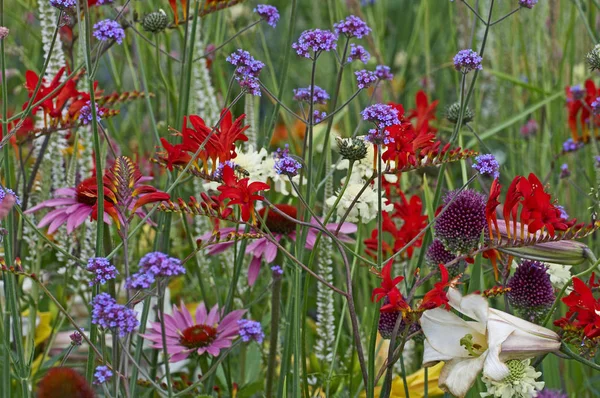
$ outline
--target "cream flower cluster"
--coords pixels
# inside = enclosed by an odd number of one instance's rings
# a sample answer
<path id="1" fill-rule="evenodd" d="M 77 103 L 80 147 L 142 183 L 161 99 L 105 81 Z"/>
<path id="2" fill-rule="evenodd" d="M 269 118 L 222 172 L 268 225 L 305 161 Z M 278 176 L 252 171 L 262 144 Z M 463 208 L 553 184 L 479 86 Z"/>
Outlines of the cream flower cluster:
<path id="1" fill-rule="evenodd" d="M 543 374 L 537 371 L 530 364 L 530 359 L 526 360 L 513 360 L 507 361 L 507 365 L 510 371 L 509 375 L 501 381 L 496 381 L 485 376 L 481 378 L 487 387 L 487 391 L 479 393 L 481 397 L 517 398 L 529 398 L 536 397 L 540 391 L 544 388 L 545 382 L 535 381 Z"/>

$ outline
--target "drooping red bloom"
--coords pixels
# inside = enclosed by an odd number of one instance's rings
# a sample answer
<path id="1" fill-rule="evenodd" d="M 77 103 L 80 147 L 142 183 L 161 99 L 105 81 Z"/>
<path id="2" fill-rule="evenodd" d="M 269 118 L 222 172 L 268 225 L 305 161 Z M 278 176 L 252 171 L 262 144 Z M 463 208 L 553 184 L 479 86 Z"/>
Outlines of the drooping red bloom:
<path id="1" fill-rule="evenodd" d="M 258 192 L 270 189 L 268 184 L 261 182 L 255 182 L 249 183 L 249 178 L 238 179 L 235 174 L 233 169 L 229 165 L 225 165 L 222 174 L 223 185 L 219 186 L 218 189 L 221 193 L 219 197 L 220 200 L 229 199 L 227 206 L 236 205 L 240 206 L 242 220 L 247 223 L 251 218 L 253 224 L 256 224 L 255 207 L 255 201 L 265 199 L 262 195 L 257 194 Z"/>
<path id="2" fill-rule="evenodd" d="M 426 293 L 420 306 L 419 307 L 420 310 L 427 310 L 444 306 L 445 309 L 449 309 L 449 301 L 446 290 L 451 284 L 455 283 L 456 280 L 450 282 L 448 272 L 446 268 L 443 264 L 439 264 L 439 268 L 441 277 L 440 281 L 434 284 L 434 287 L 430 291 Z"/>
<path id="3" fill-rule="evenodd" d="M 426 93 L 422 90 L 417 93 L 415 98 L 416 104 L 416 108 L 412 110 L 408 117 L 410 119 L 416 119 L 415 128 L 418 135 L 430 133 L 435 133 L 437 130 L 429 126 L 429 122 L 436 119 L 435 112 L 439 101 L 437 100 L 430 103 Z"/>
<path id="4" fill-rule="evenodd" d="M 501 191 L 501 186 L 497 178 L 492 182 L 487 203 L 486 204 L 486 211 L 485 209 L 486 218 L 490 235 L 490 239 L 493 239 L 493 230 L 492 226 L 494 226 L 497 231 L 498 227 L 497 222 L 496 208 L 500 203 L 499 199 Z"/>
<path id="5" fill-rule="evenodd" d="M 595 276 L 593 273 L 587 284 L 577 277 L 573 277 L 573 291 L 561 300 L 569 307 L 566 316 L 554 322 L 555 325 L 564 328 L 567 326 L 583 331 L 586 337 L 591 338 L 600 337 L 600 300 L 594 297 L 592 289 L 600 286 L 595 280 Z"/>
<path id="6" fill-rule="evenodd" d="M 172 171 L 174 165 L 180 166 L 184 166 L 188 164 L 191 159 L 191 155 L 187 152 L 183 144 L 179 144 L 173 145 L 166 140 L 165 138 L 161 138 L 161 142 L 165 150 L 164 155 L 160 154 L 159 153 L 159 157 L 165 162 L 168 169 Z"/>
<path id="7" fill-rule="evenodd" d="M 376 288 L 372 291 L 372 295 L 371 300 L 377 302 L 378 302 L 387 297 L 389 301 L 388 303 L 381 307 L 380 312 L 396 311 L 405 311 L 410 310 L 410 306 L 406 302 L 402 294 L 396 286 L 405 278 L 402 276 L 397 276 L 392 279 L 391 272 L 393 264 L 391 259 L 382 269 L 378 276 L 382 279 L 380 287 Z"/>
<path id="8" fill-rule="evenodd" d="M 566 105 L 568 110 L 568 122 L 571 132 L 573 141 L 578 142 L 582 141 L 586 142 L 590 139 L 589 123 L 591 104 L 600 94 L 600 90 L 597 88 L 592 80 L 586 80 L 585 85 L 585 94 L 583 98 L 577 98 L 577 95 L 573 92 L 578 92 L 570 87 L 566 87 L 566 91 L 567 101 Z M 600 118 L 594 115 L 593 126 L 596 127 L 600 124 Z M 580 138 L 579 131 L 580 126 L 582 134 Z"/>

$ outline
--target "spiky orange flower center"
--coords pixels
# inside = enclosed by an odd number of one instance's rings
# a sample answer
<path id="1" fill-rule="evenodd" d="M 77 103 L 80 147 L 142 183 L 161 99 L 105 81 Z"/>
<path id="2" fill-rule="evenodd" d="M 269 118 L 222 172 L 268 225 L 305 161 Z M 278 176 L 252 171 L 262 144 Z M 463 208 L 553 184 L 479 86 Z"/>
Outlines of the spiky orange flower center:
<path id="1" fill-rule="evenodd" d="M 187 348 L 194 349 L 208 346 L 216 339 L 217 335 L 217 329 L 208 325 L 200 324 L 189 327 L 181 332 L 180 344 Z"/>

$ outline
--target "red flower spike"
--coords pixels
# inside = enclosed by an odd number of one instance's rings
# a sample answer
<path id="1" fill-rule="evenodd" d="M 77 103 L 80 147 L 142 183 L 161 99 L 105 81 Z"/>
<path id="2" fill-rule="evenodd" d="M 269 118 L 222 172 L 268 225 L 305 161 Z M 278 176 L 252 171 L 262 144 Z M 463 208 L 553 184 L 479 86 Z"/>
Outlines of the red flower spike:
<path id="1" fill-rule="evenodd" d="M 555 325 L 564 328 L 570 327 L 583 332 L 587 338 L 593 338 L 600 337 L 600 300 L 594 298 L 592 289 L 599 286 L 595 281 L 595 276 L 593 273 L 587 284 L 577 277 L 573 277 L 573 291 L 561 300 L 569 307 L 566 316 L 554 322 Z"/>
<path id="2" fill-rule="evenodd" d="M 415 131 L 419 134 L 438 131 L 429 127 L 429 122 L 436 119 L 435 114 L 436 108 L 438 104 L 438 100 L 429 103 L 427 94 L 422 90 L 417 93 L 415 98 L 416 102 L 416 109 L 412 110 L 408 117 L 410 119 L 417 118 Z"/>
<path id="3" fill-rule="evenodd" d="M 264 199 L 264 197 L 256 193 L 270 188 L 268 184 L 261 182 L 255 182 L 249 183 L 249 178 L 245 178 L 240 180 L 236 177 L 233 169 L 229 166 L 225 164 L 222 174 L 223 185 L 219 186 L 218 189 L 221 193 L 218 200 L 230 199 L 227 206 L 236 205 L 240 205 L 242 221 L 246 222 L 252 218 L 252 223 L 256 225 L 255 206 L 255 201 Z"/>

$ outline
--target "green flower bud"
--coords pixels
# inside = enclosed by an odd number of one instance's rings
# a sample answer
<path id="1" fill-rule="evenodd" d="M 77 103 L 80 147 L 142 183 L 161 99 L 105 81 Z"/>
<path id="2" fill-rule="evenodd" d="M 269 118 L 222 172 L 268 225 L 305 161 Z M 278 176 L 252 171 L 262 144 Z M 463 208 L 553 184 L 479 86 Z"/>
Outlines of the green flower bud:
<path id="1" fill-rule="evenodd" d="M 453 123 L 457 123 L 460 116 L 460 104 L 457 102 L 447 107 L 446 112 L 446 118 Z M 468 123 L 472 121 L 474 117 L 474 113 L 467 105 L 464 111 L 462 124 Z"/>
<path id="2" fill-rule="evenodd" d="M 336 137 L 336 140 L 341 157 L 350 161 L 357 161 L 361 160 L 365 158 L 367 154 L 367 147 L 363 139 L 357 138 L 350 138 L 344 139 L 340 137 Z"/>
<path id="3" fill-rule="evenodd" d="M 161 9 L 159 11 L 153 12 L 148 14 L 143 18 L 142 23 L 144 30 L 153 33 L 158 33 L 162 31 L 167 27 L 169 22 L 167 14 Z"/>

